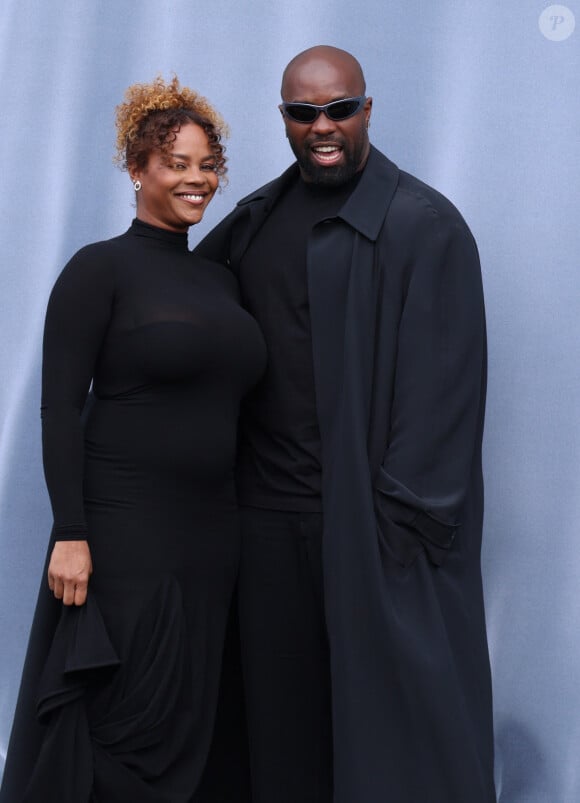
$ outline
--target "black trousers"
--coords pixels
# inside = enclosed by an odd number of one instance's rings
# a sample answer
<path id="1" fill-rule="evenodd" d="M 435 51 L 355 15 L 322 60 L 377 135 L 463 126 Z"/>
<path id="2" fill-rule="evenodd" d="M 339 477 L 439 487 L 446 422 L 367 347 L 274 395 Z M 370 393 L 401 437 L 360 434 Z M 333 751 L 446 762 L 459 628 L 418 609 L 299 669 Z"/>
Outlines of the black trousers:
<path id="1" fill-rule="evenodd" d="M 304 514 L 245 508 L 241 510 L 242 524 L 242 553 L 239 590 L 239 611 L 242 663 L 249 737 L 252 803 L 332 803 L 332 740 L 329 653 L 324 614 L 322 570 L 322 514 L 310 513 Z"/>

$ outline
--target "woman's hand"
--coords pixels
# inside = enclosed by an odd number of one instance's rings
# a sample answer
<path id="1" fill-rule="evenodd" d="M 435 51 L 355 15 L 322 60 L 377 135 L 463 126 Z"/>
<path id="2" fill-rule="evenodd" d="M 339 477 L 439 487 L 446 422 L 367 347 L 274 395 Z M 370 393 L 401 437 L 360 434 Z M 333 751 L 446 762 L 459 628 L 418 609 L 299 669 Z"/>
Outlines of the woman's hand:
<path id="1" fill-rule="evenodd" d="M 62 600 L 64 605 L 75 605 L 79 606 L 85 603 L 87 595 L 88 581 L 92 571 L 92 562 L 88 542 L 84 540 L 75 540 L 73 541 L 57 541 L 54 546 L 48 569 L 48 584 L 55 597 Z"/>

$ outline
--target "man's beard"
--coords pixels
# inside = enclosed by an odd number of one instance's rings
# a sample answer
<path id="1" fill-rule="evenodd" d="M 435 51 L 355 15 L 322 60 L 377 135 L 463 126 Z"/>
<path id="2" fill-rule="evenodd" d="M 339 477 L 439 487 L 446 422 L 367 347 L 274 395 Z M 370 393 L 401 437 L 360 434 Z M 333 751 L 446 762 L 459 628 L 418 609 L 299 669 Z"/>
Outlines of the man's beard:
<path id="1" fill-rule="evenodd" d="M 325 186 L 339 186 L 349 181 L 361 169 L 364 150 L 366 145 L 364 138 L 353 148 L 342 139 L 317 138 L 305 141 L 300 146 L 296 146 L 290 137 L 289 142 L 304 177 L 312 183 Z M 343 163 L 335 166 L 324 166 L 313 161 L 310 148 L 319 141 L 333 142 L 341 146 L 344 159 Z"/>

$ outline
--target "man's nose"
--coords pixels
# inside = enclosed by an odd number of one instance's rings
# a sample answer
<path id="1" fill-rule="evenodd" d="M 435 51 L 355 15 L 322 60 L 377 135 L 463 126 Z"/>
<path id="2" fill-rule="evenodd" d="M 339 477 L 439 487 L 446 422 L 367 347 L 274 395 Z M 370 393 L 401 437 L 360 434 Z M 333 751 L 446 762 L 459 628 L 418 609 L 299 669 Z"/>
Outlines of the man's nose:
<path id="1" fill-rule="evenodd" d="M 331 132 L 335 130 L 336 126 L 335 122 L 330 119 L 325 113 L 326 112 L 321 112 L 313 123 L 311 127 L 314 132 L 320 134 L 325 134 Z"/>

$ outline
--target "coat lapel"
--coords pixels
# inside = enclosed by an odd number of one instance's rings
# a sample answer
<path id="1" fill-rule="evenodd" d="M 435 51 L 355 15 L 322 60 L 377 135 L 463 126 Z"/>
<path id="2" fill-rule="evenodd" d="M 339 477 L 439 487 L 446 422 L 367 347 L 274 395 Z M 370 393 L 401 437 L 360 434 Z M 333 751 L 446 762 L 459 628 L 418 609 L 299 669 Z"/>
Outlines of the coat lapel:
<path id="1" fill-rule="evenodd" d="M 398 184 L 399 169 L 378 151 L 372 147 L 367 166 L 357 186 L 340 211 L 334 223 L 326 221 L 314 228 L 309 241 L 307 263 L 314 369 L 318 417 L 321 430 L 325 479 L 329 481 L 340 420 L 348 427 L 354 415 L 361 416 L 360 427 L 369 427 L 377 302 L 380 278 L 376 262 L 376 243 Z M 352 407 L 356 396 L 356 410 Z M 338 224 L 341 219 L 347 226 Z"/>
<path id="2" fill-rule="evenodd" d="M 345 203 L 338 216 L 370 241 L 376 242 L 398 184 L 399 170 L 396 165 L 377 150 L 371 146 L 369 157 L 361 178 L 356 187 Z"/>

